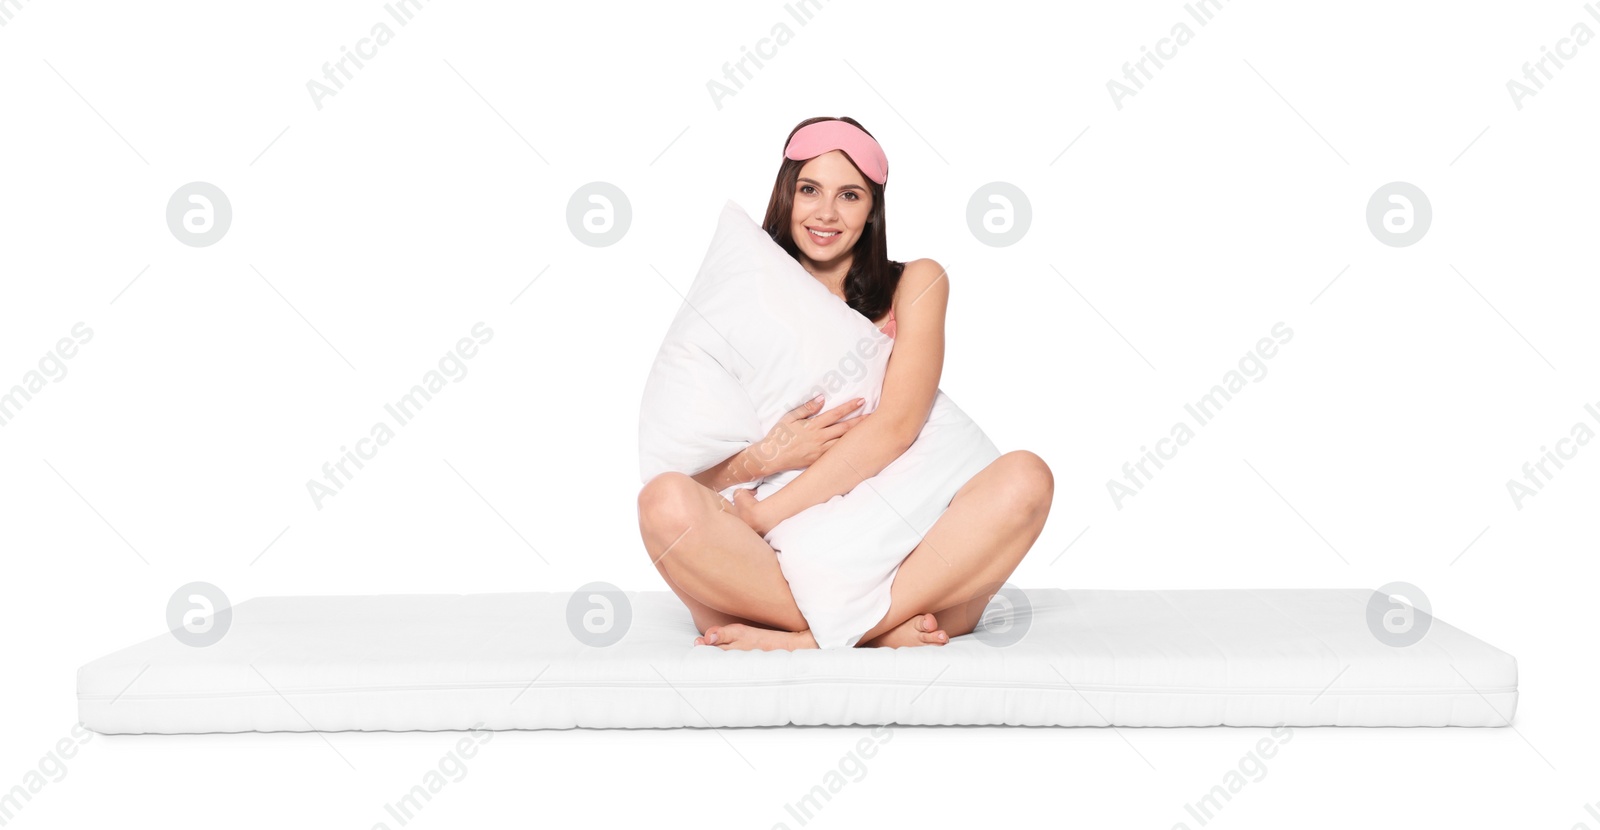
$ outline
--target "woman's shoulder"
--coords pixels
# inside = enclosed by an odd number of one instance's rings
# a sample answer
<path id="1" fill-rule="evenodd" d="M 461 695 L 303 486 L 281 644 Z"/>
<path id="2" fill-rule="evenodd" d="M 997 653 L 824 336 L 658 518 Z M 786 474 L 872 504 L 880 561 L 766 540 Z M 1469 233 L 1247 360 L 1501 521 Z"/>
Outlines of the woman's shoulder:
<path id="1" fill-rule="evenodd" d="M 901 280 L 917 282 L 925 285 L 946 276 L 944 267 L 934 259 L 927 258 L 905 261 Z"/>
<path id="2" fill-rule="evenodd" d="M 900 297 L 917 298 L 932 290 L 947 291 L 949 277 L 941 263 L 929 258 L 905 261 L 896 294 Z"/>

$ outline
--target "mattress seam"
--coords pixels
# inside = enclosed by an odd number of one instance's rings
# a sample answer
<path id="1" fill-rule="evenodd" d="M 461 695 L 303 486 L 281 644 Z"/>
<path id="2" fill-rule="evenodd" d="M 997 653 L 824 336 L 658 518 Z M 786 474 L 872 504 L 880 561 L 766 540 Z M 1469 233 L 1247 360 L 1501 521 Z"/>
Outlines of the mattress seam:
<path id="1" fill-rule="evenodd" d="M 505 689 L 561 688 L 729 689 L 834 683 L 924 688 L 927 684 L 921 680 L 839 678 L 795 678 L 764 682 L 682 681 L 667 683 L 652 681 L 550 681 L 532 684 L 516 681 L 462 685 L 419 685 L 376 687 L 344 687 L 309 689 L 245 690 L 207 692 L 188 692 L 100 694 L 78 694 L 78 700 L 169 700 L 207 698 L 295 695 L 323 695 L 429 691 L 469 691 Z M 1452 688 L 1405 688 L 1326 690 L 1311 688 L 1272 688 L 1250 689 L 1226 688 L 1097 686 L 1084 684 L 1010 683 L 1001 684 L 942 681 L 938 686 L 987 690 L 1048 690 L 1121 694 L 1234 695 L 1439 695 L 1476 694 L 1472 689 Z M 1516 686 L 1476 690 L 1484 694 L 1506 694 L 1518 692 Z"/>

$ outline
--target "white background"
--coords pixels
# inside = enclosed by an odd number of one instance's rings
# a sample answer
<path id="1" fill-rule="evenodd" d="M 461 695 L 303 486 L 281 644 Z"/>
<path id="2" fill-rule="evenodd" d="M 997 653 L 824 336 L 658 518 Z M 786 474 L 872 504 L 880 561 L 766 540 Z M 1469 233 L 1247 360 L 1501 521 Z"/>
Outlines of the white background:
<path id="1" fill-rule="evenodd" d="M 162 630 L 167 599 L 180 584 L 205 579 L 230 595 L 569 590 L 589 581 L 660 590 L 635 528 L 637 406 L 646 370 L 729 197 L 760 219 L 788 130 L 810 115 L 853 115 L 876 134 L 890 157 L 890 256 L 944 263 L 952 286 L 943 387 L 1005 449 L 1037 451 L 1057 477 L 1053 514 L 1012 582 L 1033 588 L 1370 587 L 1401 579 L 1422 587 L 1438 616 L 1518 657 L 1522 695 L 1513 730 L 1301 729 L 1212 825 L 1600 826 L 1582 807 L 1597 799 L 1592 606 L 1600 445 L 1588 445 L 1518 510 L 1505 485 L 1600 403 L 1595 281 L 1597 44 L 1586 45 L 1518 110 L 1505 85 L 1589 16 L 1580 3 L 1278 4 L 1233 0 L 1202 28 L 1175 1 L 1084 5 L 926 3 L 893 8 L 834 0 L 802 26 L 778 5 L 430 3 L 318 110 L 305 85 L 387 15 L 380 3 L 28 3 L 6 8 L 0 34 L 0 390 L 20 381 L 81 320 L 95 335 L 0 432 L 4 649 L 0 788 L 18 783 L 74 725 L 76 667 Z M 412 826 L 575 823 L 770 827 L 868 732 L 862 728 L 498 733 Z M 813 824 L 1062 822 L 1171 828 L 1266 730 L 901 729 Z M 457 734 L 94 737 L 8 826 L 182 825 L 370 827 L 450 749 Z M 468 368 L 319 511 L 305 488 L 480 320 L 495 332 Z M 1118 509 L 1105 488 L 1281 320 L 1295 337 L 1145 489 Z M 613 182 L 631 199 L 634 224 L 618 245 L 591 249 L 567 230 L 567 198 L 589 181 Z M 167 198 L 189 181 L 212 182 L 232 200 L 233 227 L 212 247 L 179 245 L 165 224 Z M 1433 206 L 1432 228 L 1412 247 L 1380 245 L 1365 223 L 1367 198 L 1396 179 L 1420 186 Z M 992 180 L 1018 185 L 1032 202 L 1032 229 L 1011 247 L 984 246 L 966 226 L 967 199 Z M 1181 19 L 1194 38 L 1118 110 L 1105 85 Z M 781 21 L 795 36 L 718 108 L 706 84 Z"/>

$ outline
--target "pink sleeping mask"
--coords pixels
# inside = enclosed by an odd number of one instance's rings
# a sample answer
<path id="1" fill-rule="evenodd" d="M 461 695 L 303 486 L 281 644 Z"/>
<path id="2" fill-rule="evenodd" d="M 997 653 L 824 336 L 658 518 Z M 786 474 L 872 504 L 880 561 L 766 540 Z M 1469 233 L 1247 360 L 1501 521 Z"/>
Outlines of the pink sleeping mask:
<path id="1" fill-rule="evenodd" d="M 888 168 L 887 158 L 879 143 L 864 131 L 847 122 L 836 120 L 813 122 L 795 132 L 785 149 L 785 157 L 794 160 L 807 160 L 833 150 L 842 150 L 866 177 L 881 185 L 886 183 Z"/>

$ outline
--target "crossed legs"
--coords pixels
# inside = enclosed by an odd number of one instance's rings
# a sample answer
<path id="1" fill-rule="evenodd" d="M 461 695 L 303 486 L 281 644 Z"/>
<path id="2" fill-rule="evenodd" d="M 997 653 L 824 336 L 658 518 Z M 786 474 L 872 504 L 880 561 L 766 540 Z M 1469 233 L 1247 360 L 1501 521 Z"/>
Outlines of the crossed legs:
<path id="1" fill-rule="evenodd" d="M 948 507 L 901 566 L 891 587 L 891 605 L 883 620 L 860 639 L 864 646 L 892 645 L 897 625 L 931 611 L 949 637 L 960 636 L 974 631 L 988 602 L 1015 570 L 1041 533 L 1053 500 L 1053 475 L 1043 460 L 1029 451 L 1012 451 L 992 462 L 960 488 Z"/>
<path id="2" fill-rule="evenodd" d="M 860 639 L 863 646 L 889 646 L 939 643 L 974 630 L 989 600 L 1011 574 L 1040 534 L 1053 498 L 1053 477 L 1046 463 L 1032 452 L 1016 451 L 1002 455 L 967 482 L 901 566 L 891 589 L 891 607 L 883 619 Z M 666 473 L 653 478 L 641 491 L 638 500 L 641 536 L 654 566 L 688 608 L 705 641 L 726 648 L 799 648 L 816 646 L 770 546 L 728 509 L 728 501 L 684 474 Z"/>

